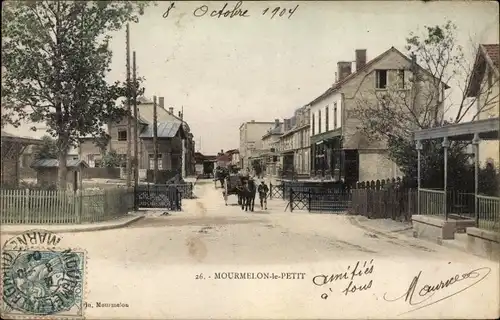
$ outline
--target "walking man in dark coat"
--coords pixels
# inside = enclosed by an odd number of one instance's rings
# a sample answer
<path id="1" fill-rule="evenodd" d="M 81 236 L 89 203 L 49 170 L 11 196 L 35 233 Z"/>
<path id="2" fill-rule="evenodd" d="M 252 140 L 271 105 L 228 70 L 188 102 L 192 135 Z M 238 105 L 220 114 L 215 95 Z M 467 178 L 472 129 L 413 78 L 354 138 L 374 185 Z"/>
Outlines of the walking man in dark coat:
<path id="1" fill-rule="evenodd" d="M 267 210 L 267 195 L 269 191 L 269 189 L 267 185 L 266 185 L 264 181 L 261 181 L 261 184 L 259 185 L 257 190 L 259 194 L 260 204 L 262 210 L 263 208 L 266 210 Z"/>

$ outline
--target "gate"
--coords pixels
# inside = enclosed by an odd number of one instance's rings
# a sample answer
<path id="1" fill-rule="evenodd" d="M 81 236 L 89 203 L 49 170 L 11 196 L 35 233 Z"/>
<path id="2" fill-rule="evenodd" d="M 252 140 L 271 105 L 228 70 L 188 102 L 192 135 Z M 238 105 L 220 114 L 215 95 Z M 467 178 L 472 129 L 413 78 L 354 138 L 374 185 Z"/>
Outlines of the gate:
<path id="1" fill-rule="evenodd" d="M 289 198 L 289 202 L 290 210 L 292 213 L 294 209 L 303 210 L 309 210 L 310 196 L 311 195 L 310 191 L 295 191 L 292 189 L 290 189 Z"/>
<path id="2" fill-rule="evenodd" d="M 138 208 L 162 208 L 167 209 L 173 211 L 182 211 L 182 198 L 183 194 L 176 186 L 170 185 L 139 185 L 135 190 L 135 206 Z"/>
<path id="3" fill-rule="evenodd" d="M 332 189 L 332 190 L 317 192 L 313 192 L 310 194 L 309 207 L 309 212 L 330 212 L 334 213 L 339 212 L 343 212 L 347 211 L 351 204 L 352 194 L 351 190 L 347 189 Z"/>
<path id="4" fill-rule="evenodd" d="M 284 198 L 284 193 L 283 191 L 284 187 L 281 183 L 281 185 L 274 185 L 271 183 L 270 182 L 269 195 L 270 199 L 277 198 L 285 199 Z"/>
<path id="5" fill-rule="evenodd" d="M 310 212 L 342 212 L 347 211 L 351 203 L 352 195 L 351 190 L 338 190 L 318 191 L 313 189 L 296 191 L 291 188 L 289 192 L 289 205 L 291 213 L 295 209 L 302 210 L 306 210 Z"/>

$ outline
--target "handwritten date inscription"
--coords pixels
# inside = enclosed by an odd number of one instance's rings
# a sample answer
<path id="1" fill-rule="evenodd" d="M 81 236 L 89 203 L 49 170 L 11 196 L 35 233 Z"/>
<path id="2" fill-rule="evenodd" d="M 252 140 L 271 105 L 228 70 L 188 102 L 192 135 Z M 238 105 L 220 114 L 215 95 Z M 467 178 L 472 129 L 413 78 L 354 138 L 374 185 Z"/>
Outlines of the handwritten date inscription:
<path id="1" fill-rule="evenodd" d="M 202 5 L 193 10 L 193 15 L 198 18 L 204 17 L 219 18 L 246 18 L 251 16 L 250 11 L 244 7 L 243 1 L 238 1 L 235 5 L 230 5 L 227 1 L 220 9 L 212 8 L 206 5 Z M 268 17 L 271 19 L 283 17 L 290 19 L 294 14 L 299 6 L 297 4 L 294 8 L 276 7 L 269 7 L 263 10 L 261 16 Z M 172 10 L 176 8 L 175 2 L 171 2 L 167 10 L 162 14 L 163 18 L 168 18 Z"/>
<path id="2" fill-rule="evenodd" d="M 293 15 L 299 6 L 299 4 L 292 9 L 285 8 L 281 7 L 275 7 L 274 9 L 270 8 L 266 8 L 263 12 L 262 15 L 264 16 L 268 15 L 272 19 L 277 15 L 280 17 L 287 15 L 288 19 L 290 19 Z"/>

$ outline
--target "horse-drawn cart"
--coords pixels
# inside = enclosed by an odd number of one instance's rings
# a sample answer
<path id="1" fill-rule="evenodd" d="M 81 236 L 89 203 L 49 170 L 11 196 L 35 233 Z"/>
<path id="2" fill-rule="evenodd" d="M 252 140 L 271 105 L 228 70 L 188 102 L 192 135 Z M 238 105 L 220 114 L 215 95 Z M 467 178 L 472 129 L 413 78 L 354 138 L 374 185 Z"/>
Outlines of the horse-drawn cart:
<path id="1" fill-rule="evenodd" d="M 229 195 L 236 195 L 238 198 L 238 205 L 241 205 L 240 191 L 241 191 L 243 187 L 246 180 L 248 180 L 248 177 L 243 175 L 237 174 L 230 174 L 225 179 L 223 195 L 224 197 L 225 203 L 227 206 L 227 200 Z"/>

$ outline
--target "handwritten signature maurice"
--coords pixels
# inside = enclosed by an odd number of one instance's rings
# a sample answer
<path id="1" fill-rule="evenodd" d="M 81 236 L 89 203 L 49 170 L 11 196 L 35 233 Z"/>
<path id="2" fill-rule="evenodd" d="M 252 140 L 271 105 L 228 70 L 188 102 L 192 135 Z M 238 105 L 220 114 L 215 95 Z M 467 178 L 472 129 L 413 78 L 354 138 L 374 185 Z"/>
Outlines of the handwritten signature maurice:
<path id="1" fill-rule="evenodd" d="M 401 314 L 400 315 L 412 312 L 435 304 L 452 297 L 474 286 L 486 278 L 490 274 L 491 269 L 487 267 L 483 267 L 461 274 L 456 274 L 450 277 L 445 280 L 441 280 L 433 284 L 421 284 L 419 283 L 422 272 L 421 271 L 414 277 L 406 291 L 399 297 L 391 299 L 387 297 L 387 293 L 385 293 L 383 297 L 386 302 L 394 302 L 403 299 L 411 306 L 419 306 Z M 456 289 L 436 300 L 430 300 L 437 292 L 446 292 L 445 289 L 450 289 L 454 288 Z M 455 285 L 461 282 L 466 283 L 465 281 L 470 279 L 478 279 L 474 282 L 470 283 L 464 287 L 459 287 Z"/>

